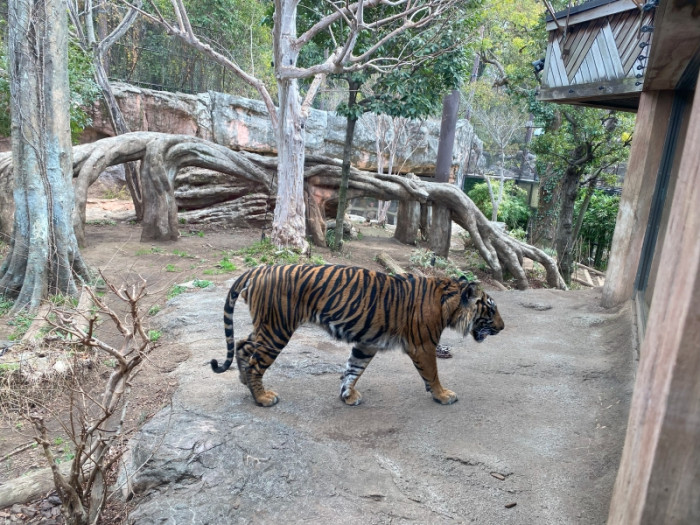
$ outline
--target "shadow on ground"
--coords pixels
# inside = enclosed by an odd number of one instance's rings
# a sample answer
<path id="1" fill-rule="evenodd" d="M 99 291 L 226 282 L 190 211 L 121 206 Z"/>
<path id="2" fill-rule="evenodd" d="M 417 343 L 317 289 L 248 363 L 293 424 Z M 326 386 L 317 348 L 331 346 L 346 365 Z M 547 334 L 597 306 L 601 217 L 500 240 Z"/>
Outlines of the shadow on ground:
<path id="1" fill-rule="evenodd" d="M 442 342 L 450 346 L 455 358 L 439 361 L 442 384 L 458 393 L 459 403 L 443 407 L 432 401 L 410 360 L 399 349 L 378 355 L 358 383 L 364 404 L 347 408 L 338 397 L 339 377 L 350 349 L 314 327 L 301 328 L 266 376 L 266 385 L 279 393 L 282 401 L 273 408 L 256 407 L 246 387 L 238 382 L 237 371 L 213 375 L 208 362 L 225 358 L 222 310 L 227 287 L 219 287 L 175 297 L 156 318 L 169 342 L 187 347 L 191 356 L 174 372 L 180 385 L 170 404 L 145 425 L 132 443 L 128 461 L 136 503 L 129 519 L 134 523 L 355 523 L 604 524 L 624 438 L 635 363 L 636 341 L 630 308 L 602 310 L 597 290 L 570 292 L 535 290 L 524 292 L 493 292 L 507 326 L 502 333 L 479 344 L 446 330 Z M 248 310 L 240 300 L 235 315 L 237 338 L 250 332 Z"/>

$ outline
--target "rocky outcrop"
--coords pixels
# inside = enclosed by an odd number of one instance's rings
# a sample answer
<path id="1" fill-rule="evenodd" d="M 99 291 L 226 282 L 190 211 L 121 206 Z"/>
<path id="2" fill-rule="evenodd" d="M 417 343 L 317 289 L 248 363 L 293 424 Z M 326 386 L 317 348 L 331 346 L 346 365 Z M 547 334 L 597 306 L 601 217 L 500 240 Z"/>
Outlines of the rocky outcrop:
<path id="1" fill-rule="evenodd" d="M 213 91 L 196 95 L 176 94 L 145 89 L 122 83 L 114 83 L 113 87 L 117 100 L 132 131 L 150 131 L 197 136 L 236 150 L 243 150 L 272 155 L 276 154 L 276 139 L 265 106 L 262 102 Z M 436 120 L 411 121 L 401 135 L 407 139 L 398 141 L 397 154 L 394 166 L 402 172 L 429 176 L 433 175 L 439 137 L 440 122 Z M 306 126 L 306 153 L 341 159 L 347 119 L 332 112 L 311 110 Z M 353 164 L 358 168 L 370 171 L 376 170 L 376 134 L 378 117 L 368 113 L 358 121 L 355 132 Z M 468 158 L 481 159 L 482 142 L 474 133 L 470 122 L 462 120 L 458 122 L 453 162 L 455 170 Z M 93 123 L 83 136 L 84 143 L 113 134 L 110 122 L 99 106 L 92 114 Z M 391 130 L 384 134 L 387 141 L 392 141 L 395 132 Z"/>

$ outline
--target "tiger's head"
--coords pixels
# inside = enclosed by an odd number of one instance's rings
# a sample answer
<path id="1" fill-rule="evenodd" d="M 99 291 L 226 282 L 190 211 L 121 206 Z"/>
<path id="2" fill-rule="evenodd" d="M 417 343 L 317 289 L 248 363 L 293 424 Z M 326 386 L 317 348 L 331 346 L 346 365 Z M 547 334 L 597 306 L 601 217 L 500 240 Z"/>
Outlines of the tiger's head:
<path id="1" fill-rule="evenodd" d="M 497 335 L 504 327 L 504 323 L 493 299 L 485 292 L 479 288 L 477 282 L 469 282 L 465 277 L 459 279 L 460 290 L 460 303 L 453 315 L 451 326 L 466 335 L 470 333 L 476 342 L 482 342 L 489 335 Z"/>

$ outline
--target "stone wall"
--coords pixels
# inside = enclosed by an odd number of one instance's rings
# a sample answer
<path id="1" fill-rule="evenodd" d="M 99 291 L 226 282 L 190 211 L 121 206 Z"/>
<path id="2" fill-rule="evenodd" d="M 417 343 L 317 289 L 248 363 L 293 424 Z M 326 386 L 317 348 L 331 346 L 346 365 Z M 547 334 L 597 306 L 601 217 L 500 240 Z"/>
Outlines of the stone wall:
<path id="1" fill-rule="evenodd" d="M 117 100 L 132 131 L 152 131 L 194 135 L 234 149 L 253 151 L 263 154 L 276 154 L 276 139 L 265 106 L 260 101 L 214 92 L 192 95 L 149 90 L 122 83 L 114 83 L 113 87 Z M 412 121 L 404 134 L 412 139 L 401 141 L 398 145 L 394 171 L 411 172 L 425 176 L 433 176 L 441 123 L 437 120 L 422 121 Z M 311 110 L 306 127 L 306 154 L 341 158 L 345 133 L 346 119 L 332 112 Z M 358 121 L 355 132 L 353 165 L 373 172 L 376 168 L 376 140 L 377 116 L 368 113 Z M 471 123 L 462 119 L 458 124 L 453 159 L 454 172 L 466 157 L 481 159 L 482 141 L 474 135 Z M 98 105 L 93 112 L 93 124 L 83 135 L 82 142 L 90 142 L 113 134 L 109 120 Z M 386 136 L 389 141 L 394 137 L 390 131 Z"/>

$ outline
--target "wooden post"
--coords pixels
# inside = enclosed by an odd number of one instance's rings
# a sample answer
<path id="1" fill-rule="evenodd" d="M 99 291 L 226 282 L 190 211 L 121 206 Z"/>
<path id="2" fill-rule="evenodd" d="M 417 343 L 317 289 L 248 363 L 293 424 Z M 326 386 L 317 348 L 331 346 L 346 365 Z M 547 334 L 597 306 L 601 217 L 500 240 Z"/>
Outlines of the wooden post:
<path id="1" fill-rule="evenodd" d="M 700 122 L 700 91 L 696 87 L 695 100 L 691 113 L 669 219 L 660 257 L 660 263 L 637 375 L 621 464 L 614 488 L 608 520 L 608 525 L 667 524 L 700 524 L 700 206 Z M 652 147 L 659 138 L 656 134 L 648 147 Z"/>
<path id="2" fill-rule="evenodd" d="M 642 93 L 639 107 L 626 178 L 621 197 L 602 301 L 603 307 L 611 307 L 622 303 L 632 297 L 634 290 L 634 284 L 642 248 L 658 171 L 663 151 L 665 136 L 673 100 L 673 92 L 660 92 Z"/>

